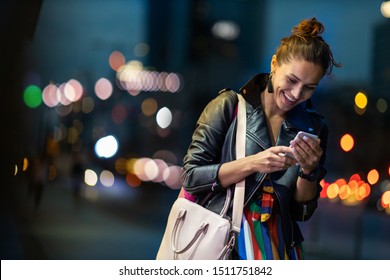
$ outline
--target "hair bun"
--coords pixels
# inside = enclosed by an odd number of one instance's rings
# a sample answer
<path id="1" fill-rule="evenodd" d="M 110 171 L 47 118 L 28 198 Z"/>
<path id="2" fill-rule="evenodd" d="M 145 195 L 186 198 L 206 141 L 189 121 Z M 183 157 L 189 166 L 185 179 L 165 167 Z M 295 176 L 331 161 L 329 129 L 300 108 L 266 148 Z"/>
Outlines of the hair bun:
<path id="1" fill-rule="evenodd" d="M 310 19 L 306 19 L 301 21 L 298 26 L 295 26 L 292 30 L 292 34 L 300 37 L 304 37 L 308 38 L 309 37 L 314 38 L 319 36 L 323 33 L 324 29 L 324 28 L 323 24 L 319 22 L 316 18 L 312 18 Z"/>

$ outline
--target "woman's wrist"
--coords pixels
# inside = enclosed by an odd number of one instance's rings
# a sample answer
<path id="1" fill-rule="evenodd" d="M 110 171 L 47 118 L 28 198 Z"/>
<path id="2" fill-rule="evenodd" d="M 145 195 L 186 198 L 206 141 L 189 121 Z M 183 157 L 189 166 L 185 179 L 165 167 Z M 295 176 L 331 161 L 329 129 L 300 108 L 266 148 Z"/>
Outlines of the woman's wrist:
<path id="1" fill-rule="evenodd" d="M 317 180 L 318 180 L 319 176 L 321 175 L 321 171 L 319 167 L 315 167 L 317 168 L 311 170 L 307 169 L 301 168 L 299 172 L 299 177 L 300 177 L 308 181 L 313 182 Z"/>

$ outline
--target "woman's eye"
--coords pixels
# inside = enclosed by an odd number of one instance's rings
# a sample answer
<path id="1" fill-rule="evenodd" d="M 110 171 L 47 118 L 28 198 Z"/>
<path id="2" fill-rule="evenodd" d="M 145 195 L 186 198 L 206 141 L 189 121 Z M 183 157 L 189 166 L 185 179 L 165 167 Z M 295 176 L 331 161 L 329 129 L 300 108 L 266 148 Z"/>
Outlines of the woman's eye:
<path id="1" fill-rule="evenodd" d="M 296 83 L 296 80 L 292 79 L 288 77 L 287 78 L 288 82 L 292 83 Z"/>

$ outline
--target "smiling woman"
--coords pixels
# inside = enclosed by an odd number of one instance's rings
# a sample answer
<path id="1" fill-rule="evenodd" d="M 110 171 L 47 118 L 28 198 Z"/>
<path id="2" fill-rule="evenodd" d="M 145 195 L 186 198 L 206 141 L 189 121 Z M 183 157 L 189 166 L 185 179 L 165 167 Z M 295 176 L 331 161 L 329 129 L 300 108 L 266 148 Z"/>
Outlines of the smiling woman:
<path id="1" fill-rule="evenodd" d="M 307 221 L 315 211 L 321 190 L 320 182 L 324 177 L 326 172 L 324 168 L 328 129 L 325 119 L 310 106 L 310 99 L 323 76 L 332 72 L 333 66 L 341 66 L 334 61 L 330 48 L 321 36 L 324 28 L 320 22 L 314 18 L 301 21 L 299 25 L 293 28 L 291 36 L 282 39 L 282 43 L 271 60 L 271 74 L 258 74 L 239 90 L 247 102 L 246 157 L 239 159 L 234 158 L 235 129 L 235 110 L 237 102 L 237 94 L 231 90 L 224 90 L 206 106 L 199 119 L 183 164 L 183 185 L 186 192 L 198 202 L 207 201 L 206 207 L 219 214 L 228 190 L 241 180 L 246 179 L 244 213 L 241 232 L 238 236 L 238 243 L 232 255 L 233 259 L 303 259 L 301 243 L 304 239 L 296 221 Z M 317 135 L 319 139 L 314 139 L 306 136 L 296 137 L 300 131 L 309 132 Z M 293 157 L 285 156 L 292 153 Z"/>

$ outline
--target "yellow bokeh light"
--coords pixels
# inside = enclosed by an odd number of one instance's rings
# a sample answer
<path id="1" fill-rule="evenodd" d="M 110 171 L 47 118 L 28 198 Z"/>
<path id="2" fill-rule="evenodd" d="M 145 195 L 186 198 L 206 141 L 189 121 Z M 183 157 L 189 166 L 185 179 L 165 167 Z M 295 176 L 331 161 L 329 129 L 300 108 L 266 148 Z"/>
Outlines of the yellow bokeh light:
<path id="1" fill-rule="evenodd" d="M 142 102 L 141 107 L 142 113 L 146 116 L 151 116 L 155 114 L 158 108 L 158 104 L 156 100 L 157 99 L 151 98 L 147 98 Z"/>
<path id="2" fill-rule="evenodd" d="M 26 171 L 28 169 L 29 163 L 28 159 L 25 157 L 23 160 L 23 171 Z"/>
<path id="3" fill-rule="evenodd" d="M 354 139 L 350 134 L 346 134 L 341 138 L 340 143 L 340 145 L 342 149 L 346 152 L 349 152 L 354 146 Z"/>
<path id="4" fill-rule="evenodd" d="M 390 18 L 390 1 L 383 1 L 380 8 L 382 15 L 386 18 Z"/>
<path id="5" fill-rule="evenodd" d="M 338 196 L 339 192 L 339 186 L 337 184 L 333 183 L 334 184 L 330 184 L 327 189 L 327 196 L 331 199 L 336 198 Z"/>
<path id="6" fill-rule="evenodd" d="M 362 109 L 366 108 L 368 101 L 367 97 L 364 93 L 360 92 L 358 92 L 355 97 L 355 104 L 358 108 Z"/>
<path id="7" fill-rule="evenodd" d="M 123 158 L 118 158 L 115 162 L 115 169 L 118 173 L 123 175 L 126 174 L 127 174 L 127 159 Z"/>
<path id="8" fill-rule="evenodd" d="M 390 190 L 387 191 L 382 194 L 381 201 L 381 203 L 384 208 L 389 207 L 390 207 Z"/>
<path id="9" fill-rule="evenodd" d="M 376 184 L 378 182 L 379 178 L 379 172 L 375 169 L 374 169 L 370 171 L 369 172 L 367 175 L 367 179 L 368 183 L 370 183 L 372 185 Z"/>

